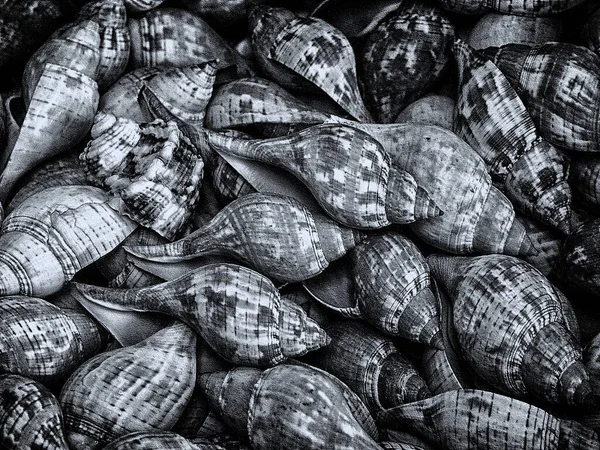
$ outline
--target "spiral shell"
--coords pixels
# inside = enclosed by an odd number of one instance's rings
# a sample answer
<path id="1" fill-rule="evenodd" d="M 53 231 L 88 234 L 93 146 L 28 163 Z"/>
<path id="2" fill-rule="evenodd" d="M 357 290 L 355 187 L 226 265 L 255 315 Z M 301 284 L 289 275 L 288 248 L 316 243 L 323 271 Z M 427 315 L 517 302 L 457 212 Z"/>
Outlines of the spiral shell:
<path id="1" fill-rule="evenodd" d="M 358 56 L 359 76 L 364 86 L 363 91 L 366 104 L 378 123 L 391 123 L 404 108 L 430 90 L 440 78 L 451 55 L 451 47 L 454 37 L 454 27 L 441 8 L 420 1 L 401 7 L 382 21 L 368 37 Z"/>
<path id="2" fill-rule="evenodd" d="M 210 405 L 218 411 L 228 425 L 243 440 L 249 442 L 252 447 L 266 450 L 284 448 L 291 450 L 314 450 L 326 448 L 334 450 L 352 448 L 356 450 L 377 450 L 381 448 L 376 444 L 377 432 L 372 419 L 363 403 L 350 389 L 336 378 L 323 371 L 309 366 L 283 364 L 264 371 L 250 368 L 236 368 L 229 371 L 202 375 L 200 379 L 201 388 L 208 398 Z"/>
<path id="3" fill-rule="evenodd" d="M 399 113 L 393 122 L 400 123 L 414 123 L 424 125 L 431 125 L 438 126 L 453 131 L 456 101 L 446 95 L 438 94 L 429 94 L 411 103 Z"/>
<path id="4" fill-rule="evenodd" d="M 108 206 L 109 198 L 101 189 L 89 186 L 63 186 L 44 190 L 28 198 L 11 212 L 5 219 L 0 230 L 0 295 L 26 295 L 43 297 L 58 291 L 79 271 L 113 249 L 135 229 L 136 225 L 128 219 L 120 216 Z"/>
<path id="5" fill-rule="evenodd" d="M 361 121 L 370 122 L 371 118 L 364 104 L 358 88 L 355 54 L 348 39 L 337 29 L 323 20 L 315 17 L 301 17 L 286 9 L 259 5 L 252 8 L 249 15 L 249 24 L 252 46 L 257 62 L 263 73 L 286 88 L 300 90 L 304 89 L 315 90 L 315 87 L 323 91 L 351 116 Z"/>
<path id="6" fill-rule="evenodd" d="M 181 323 L 174 323 L 137 344 L 102 353 L 83 363 L 69 378 L 63 386 L 59 398 L 64 416 L 67 439 L 72 448 L 97 449 L 122 436 L 135 431 L 168 430 L 176 423 L 191 396 L 196 376 L 196 334 L 187 326 Z"/>
<path id="7" fill-rule="evenodd" d="M 165 123 L 161 120 L 139 124 L 127 118 L 118 118 L 112 115 L 99 112 L 96 116 L 91 133 L 92 139 L 80 155 L 88 180 L 97 186 L 104 188 L 114 195 L 118 211 L 169 239 L 173 239 L 187 223 L 199 197 L 199 187 L 202 181 L 204 165 L 202 157 L 197 154 L 197 150 L 181 132 L 174 122 Z"/>
<path id="8" fill-rule="evenodd" d="M 43 450 L 69 450 L 65 437 L 63 429 L 62 413 L 58 401 L 50 391 L 40 383 L 17 374 L 5 374 L 0 376 L 0 445 L 7 450 L 36 449 Z"/>
<path id="9" fill-rule="evenodd" d="M 495 65 L 481 56 L 472 47 L 458 39 L 454 45 L 454 52 L 459 68 L 459 88 L 454 131 L 472 146 L 485 161 L 494 181 L 503 184 L 507 196 L 524 212 L 567 234 L 571 232 L 571 190 L 567 180 L 569 164 L 568 159 L 554 147 L 540 137 L 525 107 L 508 81 Z"/>
<path id="10" fill-rule="evenodd" d="M 537 253 L 523 256 L 522 258 L 541 272 L 544 276 L 549 277 L 553 270 L 557 262 L 564 239 L 563 235 L 554 229 L 542 224 L 535 220 L 519 214 L 516 216 L 526 229 L 526 234 L 532 245 L 537 251 Z"/>
<path id="11" fill-rule="evenodd" d="M 264 276 L 250 269 L 232 264 L 209 264 L 193 270 L 171 281 L 140 289 L 110 289 L 87 285 L 77 284 L 78 292 L 92 301 L 139 310 L 161 312 L 180 319 L 193 327 L 216 352 L 226 360 L 241 365 L 266 366 L 280 363 L 289 357 L 298 356 L 326 345 L 330 341 L 325 333 L 300 307 L 281 297 L 275 286 Z"/>
<path id="12" fill-rule="evenodd" d="M 213 166 L 210 172 L 211 178 L 211 185 L 218 203 L 223 207 L 240 197 L 256 192 L 255 188 L 221 156 L 217 154 L 213 162 Z"/>
<path id="13" fill-rule="evenodd" d="M 495 1 L 491 2 L 486 0 L 439 0 L 443 7 L 451 11 L 463 14 L 481 14 L 493 11 L 506 14 L 529 16 L 539 16 L 555 14 L 573 8 L 585 0 L 545 0 Z"/>
<path id="14" fill-rule="evenodd" d="M 598 435 L 592 430 L 574 421 L 560 419 L 535 406 L 503 395 L 481 390 L 469 389 L 448 391 L 430 398 L 393 408 L 381 413 L 378 418 L 378 423 L 394 429 L 409 430 L 443 448 L 454 450 L 474 450 L 531 449 L 548 450 L 558 448 L 577 450 L 597 448 L 600 443 Z"/>
<path id="15" fill-rule="evenodd" d="M 453 301 L 454 324 L 463 356 L 475 372 L 486 381 L 501 390 L 515 396 L 531 395 L 549 402 L 580 405 L 593 400 L 587 372 L 582 362 L 578 324 L 571 306 L 543 275 L 529 264 L 517 258 L 505 255 L 489 255 L 478 257 L 456 257 L 433 255 L 427 259 L 434 276 L 444 287 Z"/>

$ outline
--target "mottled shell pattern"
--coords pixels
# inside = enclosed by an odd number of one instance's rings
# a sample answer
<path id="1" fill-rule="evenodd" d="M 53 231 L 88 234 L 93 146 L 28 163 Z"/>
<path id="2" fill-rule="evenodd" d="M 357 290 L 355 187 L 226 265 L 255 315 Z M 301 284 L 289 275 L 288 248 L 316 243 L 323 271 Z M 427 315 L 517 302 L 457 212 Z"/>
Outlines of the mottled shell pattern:
<path id="1" fill-rule="evenodd" d="M 574 421 L 560 419 L 537 407 L 513 398 L 483 390 L 468 389 L 449 391 L 426 399 L 390 409 L 380 414 L 378 418 L 378 424 L 394 429 L 409 430 L 438 446 L 451 450 L 471 450 L 534 449 L 547 450 L 561 448 L 572 450 L 580 450 L 598 448 L 600 441 L 596 432 Z"/>
<path id="2" fill-rule="evenodd" d="M 479 0 L 439 0 L 443 7 L 451 11 L 463 14 L 482 14 L 487 12 L 494 11 L 505 14 L 521 15 L 528 16 L 549 15 L 558 13 L 574 7 L 583 2 L 585 0 L 501 0 L 497 1 Z"/>
<path id="3" fill-rule="evenodd" d="M 317 323 L 306 316 L 301 307 L 281 297 L 278 290 L 268 278 L 250 269 L 232 264 L 221 263 L 205 265 L 190 271 L 171 281 L 139 289 L 112 289 L 80 284 L 76 285 L 79 293 L 93 302 L 136 310 L 161 312 L 172 316 L 190 325 L 222 358 L 235 364 L 257 366 L 267 366 L 280 363 L 290 357 L 299 356 L 328 344 L 329 338 Z"/>
<path id="4" fill-rule="evenodd" d="M 193 444 L 186 438 L 173 432 L 159 430 L 161 431 L 139 431 L 127 434 L 111 442 L 109 445 L 102 447 L 102 450 L 203 450 L 203 447 L 199 447 Z"/>
<path id="5" fill-rule="evenodd" d="M 594 155 L 586 156 L 588 155 L 574 155 L 571 159 L 570 177 L 569 181 L 572 186 L 576 198 L 595 209 L 600 208 L 600 159 Z"/>
<path id="6" fill-rule="evenodd" d="M 36 449 L 43 450 L 69 450 L 63 428 L 63 420 L 61 408 L 55 396 L 42 384 L 17 374 L 2 374 L 0 378 L 0 447 L 9 450 Z"/>
<path id="7" fill-rule="evenodd" d="M 204 161 L 190 141 L 184 136 L 174 122 L 164 122 L 159 119 L 152 122 L 139 124 L 127 118 L 118 118 L 110 114 L 97 113 L 91 133 L 91 139 L 80 156 L 88 180 L 95 185 L 103 188 L 113 195 L 115 209 L 128 217 L 170 239 L 176 237 L 187 223 L 195 207 L 199 197 L 199 190 L 203 175 Z"/>
<path id="8" fill-rule="evenodd" d="M 210 171 L 211 183 L 215 196 L 219 204 L 223 207 L 238 198 L 245 195 L 256 192 L 255 188 L 221 156 L 217 154 L 213 161 L 212 171 Z"/>
<path id="9" fill-rule="evenodd" d="M 254 448 L 273 450 L 284 448 L 291 450 L 319 450 L 324 448 L 339 450 L 351 448 L 357 450 L 381 450 L 376 442 L 377 432 L 372 418 L 361 400 L 344 384 L 332 375 L 310 366 L 282 364 L 263 371 L 241 367 L 225 372 L 216 372 L 200 376 L 200 385 L 209 400 L 209 404 L 219 412 L 227 425 Z"/>
<path id="10" fill-rule="evenodd" d="M 358 57 L 360 79 L 363 86 L 362 92 L 369 109 L 378 123 L 389 123 L 394 122 L 399 113 L 411 102 L 418 99 L 438 82 L 451 55 L 451 47 L 454 37 L 454 27 L 441 8 L 419 0 L 400 7 L 392 14 L 383 20 L 367 38 Z"/>
<path id="11" fill-rule="evenodd" d="M 343 33 L 325 21 L 315 17 L 301 17 L 287 9 L 259 5 L 252 8 L 249 15 L 249 27 L 251 31 L 251 40 L 257 64 L 265 75 L 291 90 L 320 89 L 330 97 L 345 111 L 358 121 L 371 122 L 371 117 L 363 102 L 358 86 L 355 54 L 349 41 Z"/>
<path id="12" fill-rule="evenodd" d="M 437 216 L 443 213 L 430 198 L 426 190 L 418 185 L 410 173 L 392 164 L 389 156 L 380 143 L 367 133 L 347 125 L 339 124 L 319 124 L 280 138 L 260 139 L 245 139 L 222 133 L 207 130 L 208 142 L 215 150 L 271 164 L 291 172 L 305 184 L 325 211 L 333 218 L 345 226 L 367 229 L 381 228 L 392 223 L 408 223 Z"/>
<path id="13" fill-rule="evenodd" d="M 581 405 L 591 402 L 593 396 L 589 382 L 589 376 L 582 362 L 578 324 L 571 306 L 544 276 L 529 264 L 515 257 L 504 255 L 489 255 L 477 257 L 454 257 L 431 254 L 427 259 L 433 275 L 448 293 L 453 304 L 454 324 L 463 357 L 474 371 L 486 381 L 506 393 L 519 397 L 530 395 L 548 402 Z"/>
<path id="14" fill-rule="evenodd" d="M 571 231 L 571 189 L 567 181 L 569 165 L 568 158 L 540 137 L 528 111 L 507 79 L 496 66 L 463 41 L 457 38 L 453 48 L 459 71 L 459 85 L 455 123 L 455 132 L 469 143 L 486 162 L 493 180 L 503 186 L 507 196 L 524 212 L 567 234 Z"/>

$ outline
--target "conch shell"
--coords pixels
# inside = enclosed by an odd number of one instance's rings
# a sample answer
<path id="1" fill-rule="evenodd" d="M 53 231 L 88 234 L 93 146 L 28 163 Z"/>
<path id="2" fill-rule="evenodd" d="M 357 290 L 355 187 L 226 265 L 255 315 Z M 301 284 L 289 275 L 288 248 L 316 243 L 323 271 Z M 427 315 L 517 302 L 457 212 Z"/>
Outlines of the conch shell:
<path id="1" fill-rule="evenodd" d="M 345 385 L 332 375 L 310 366 L 284 364 L 262 371 L 256 369 L 239 367 L 226 372 L 216 372 L 200 376 L 201 388 L 206 395 L 212 408 L 216 409 L 230 428 L 244 441 L 250 443 L 251 447 L 266 450 L 285 448 L 291 450 L 320 450 L 326 448 L 333 450 L 351 449 L 358 450 L 381 450 L 376 442 L 377 430 L 368 411 L 360 399 Z"/>
<path id="2" fill-rule="evenodd" d="M 508 198 L 527 214 L 569 235 L 571 228 L 571 189 L 568 183 L 569 160 L 559 150 L 540 137 L 528 112 L 515 91 L 499 69 L 462 40 L 457 39 L 454 45 L 454 52 L 460 74 L 455 123 L 455 132 L 469 143 L 486 162 L 493 180 L 503 186 Z"/>
<path id="3" fill-rule="evenodd" d="M 465 257 L 430 255 L 427 260 L 434 276 L 448 293 L 453 303 L 454 325 L 463 356 L 475 373 L 492 385 L 511 395 L 522 396 L 531 395 L 552 403 L 581 405 L 594 401 L 588 374 L 582 362 L 578 323 L 571 306 L 564 296 L 538 271 L 527 263 L 517 258 L 505 255 L 489 255 L 477 257 Z"/>
<path id="4" fill-rule="evenodd" d="M 367 229 L 381 228 L 392 223 L 407 223 L 438 216 L 443 213 L 430 198 L 426 190 L 418 185 L 410 173 L 392 164 L 389 156 L 380 143 L 365 132 L 344 124 L 319 124 L 281 138 L 261 139 L 243 139 L 228 134 L 207 130 L 206 134 L 209 145 L 218 151 L 271 164 L 291 172 L 305 184 L 325 211 L 334 219 L 345 226 Z"/>
<path id="5" fill-rule="evenodd" d="M 547 450 L 555 449 L 580 450 L 596 448 L 600 445 L 600 440 L 596 432 L 574 421 L 560 419 L 535 406 L 503 395 L 481 390 L 468 389 L 450 391 L 419 401 L 389 409 L 378 416 L 378 424 L 394 429 L 409 430 L 443 448 L 451 450 L 483 450 L 526 449 Z"/>
<path id="6" fill-rule="evenodd" d="M 174 323 L 137 344 L 102 353 L 85 362 L 71 375 L 61 389 L 59 400 L 64 415 L 67 440 L 72 448 L 98 449 L 120 437 L 135 431 L 168 430 L 176 423 L 192 394 L 196 376 L 196 334 L 184 323 Z"/>
<path id="7" fill-rule="evenodd" d="M 448 10 L 462 14 L 481 14 L 493 11 L 506 14 L 529 16 L 542 16 L 554 14 L 567 10 L 576 6 L 585 0 L 524 0 L 516 3 L 511 1 L 497 1 L 491 2 L 487 0 L 440 0 L 440 3 Z"/>
<path id="8" fill-rule="evenodd" d="M 99 111 L 95 118 L 91 133 L 91 139 L 80 156 L 88 179 L 92 183 L 109 191 L 114 197 L 115 208 L 122 214 L 170 239 L 174 239 L 187 223 L 196 205 L 203 176 L 204 161 L 190 141 L 184 136 L 174 122 L 165 123 L 159 119 L 150 123 L 139 124 L 127 118 L 119 118 Z"/>
<path id="9" fill-rule="evenodd" d="M 217 263 L 199 267 L 171 281 L 139 289 L 110 289 L 90 285 L 76 284 L 77 291 L 91 302 L 132 310 L 163 312 L 187 323 L 198 332 L 213 350 L 226 360 L 241 365 L 266 366 L 280 363 L 289 357 L 299 356 L 326 345 L 330 340 L 318 324 L 308 317 L 299 306 L 281 297 L 277 289 L 268 278 L 250 269 L 233 264 Z"/>
<path id="10" fill-rule="evenodd" d="M 301 17 L 288 9 L 258 5 L 252 8 L 249 14 L 249 28 L 251 32 L 251 41 L 257 63 L 265 75 L 281 84 L 285 88 L 296 90 L 311 90 L 320 89 L 333 99 L 342 109 L 359 121 L 370 122 L 371 118 L 363 102 L 358 86 L 355 55 L 350 43 L 341 31 L 321 19 L 314 17 Z"/>
<path id="11" fill-rule="evenodd" d="M 0 444 L 4 449 L 11 450 L 33 449 L 46 450 L 69 450 L 65 437 L 63 427 L 62 413 L 58 401 L 50 391 L 40 383 L 16 374 L 2 374 L 0 378 Z"/>

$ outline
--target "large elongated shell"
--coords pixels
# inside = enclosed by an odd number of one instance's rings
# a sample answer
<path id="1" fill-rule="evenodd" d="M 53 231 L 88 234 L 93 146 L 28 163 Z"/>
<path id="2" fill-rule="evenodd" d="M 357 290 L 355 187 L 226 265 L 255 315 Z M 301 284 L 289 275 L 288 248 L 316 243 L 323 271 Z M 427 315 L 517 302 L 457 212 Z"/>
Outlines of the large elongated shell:
<path id="1" fill-rule="evenodd" d="M 503 395 L 481 390 L 468 389 L 449 391 L 430 398 L 393 408 L 381 413 L 378 418 L 378 423 L 393 429 L 410 430 L 435 444 L 451 450 L 483 450 L 526 449 L 547 450 L 559 448 L 578 450 L 597 448 L 600 443 L 598 435 L 592 430 L 574 421 L 560 419 L 535 406 Z"/>
<path id="2" fill-rule="evenodd" d="M 16 373 L 43 383 L 50 383 L 63 380 L 85 360 L 99 351 L 101 347 L 101 332 L 99 326 L 84 314 L 70 310 L 63 310 L 44 300 L 35 297 L 9 296 L 3 298 L 0 304 L 0 372 Z"/>
<path id="3" fill-rule="evenodd" d="M 108 206 L 109 198 L 101 189 L 89 186 L 63 186 L 55 188 L 50 188 L 31 196 L 9 214 L 4 221 L 0 230 L 0 294 L 5 295 L 31 295 L 43 297 L 58 291 L 80 270 L 110 251 L 135 229 L 136 225 L 130 220 L 120 216 Z"/>
<path id="4" fill-rule="evenodd" d="M 280 363 L 289 357 L 298 356 L 327 344 L 329 340 L 324 331 L 297 305 L 281 297 L 275 286 L 266 277 L 248 268 L 231 264 L 210 264 L 195 269 L 171 281 L 144 288 L 123 290 L 103 288 L 89 285 L 77 285 L 78 292 L 95 302 L 104 302 L 138 310 L 162 312 L 173 316 L 187 323 L 195 329 L 213 349 L 225 359 L 236 364 L 262 366 Z"/>
<path id="5" fill-rule="evenodd" d="M 257 193 L 244 196 L 226 206 L 207 224 L 176 242 L 148 247 L 128 247 L 127 250 L 137 256 L 151 261 L 174 262 L 195 258 L 214 253 L 228 253 L 240 259 L 265 275 L 280 281 L 289 282 L 301 281 L 320 273 L 333 261 L 339 258 L 356 245 L 361 239 L 360 234 L 353 230 L 339 225 L 324 215 L 312 213 L 295 199 L 278 195 Z"/>
<path id="6" fill-rule="evenodd" d="M 326 448 L 336 450 L 351 448 L 358 450 L 375 450 L 380 448 L 375 441 L 376 431 L 372 419 L 362 401 L 335 377 L 310 366 L 280 365 L 262 372 L 249 368 L 236 368 L 229 371 L 202 375 L 200 383 L 212 407 L 219 411 L 226 423 L 244 440 L 249 442 L 252 447 L 267 450 L 285 448 L 291 450 L 314 450 Z"/>
<path id="7" fill-rule="evenodd" d="M 516 218 L 512 203 L 493 185 L 484 162 L 467 143 L 451 131 L 434 126 L 410 124 L 370 125 L 360 126 L 381 143 L 397 166 L 409 171 L 445 213 L 441 216 L 417 222 L 410 225 L 419 238 L 440 249 L 454 253 L 505 253 L 515 255 L 523 255 L 533 252 L 524 227 Z"/>
<path id="8" fill-rule="evenodd" d="M 590 401 L 592 394 L 588 375 L 582 361 L 577 322 L 571 306 L 543 275 L 529 264 L 517 258 L 505 255 L 490 255 L 478 257 L 456 257 L 433 255 L 427 258 L 433 274 L 445 289 L 453 302 L 454 324 L 463 355 L 474 371 L 486 381 L 501 390 L 515 396 L 532 395 L 549 402 L 572 404 L 583 404 Z"/>
<path id="9" fill-rule="evenodd" d="M 69 450 L 64 434 L 63 427 L 62 414 L 59 403 L 53 394 L 40 383 L 16 374 L 0 375 L 0 444 L 4 449 L 11 450 L 33 449 L 46 450 Z"/>
<path id="10" fill-rule="evenodd" d="M 295 89 L 320 89 L 333 99 L 339 106 L 357 120 L 370 122 L 371 118 L 364 104 L 358 88 L 355 54 L 350 43 L 343 33 L 325 21 L 315 17 L 301 17 L 286 9 L 266 6 L 255 6 L 251 11 L 249 17 L 252 44 L 258 65 L 268 77 L 275 80 L 286 88 Z"/>
<path id="11" fill-rule="evenodd" d="M 97 449 L 122 436 L 135 431 L 169 430 L 177 421 L 191 396 L 196 378 L 196 334 L 186 324 L 174 323 L 151 336 L 138 344 L 102 353 L 85 362 L 68 379 L 61 390 L 59 401 L 63 411 L 68 442 L 74 448 Z"/>
<path id="12" fill-rule="evenodd" d="M 545 0 L 495 1 L 491 2 L 486 0 L 440 0 L 441 4 L 449 10 L 463 14 L 481 14 L 492 11 L 508 14 L 530 16 L 541 16 L 555 14 L 574 7 L 583 2 L 583 0 Z"/>
<path id="13" fill-rule="evenodd" d="M 431 201 L 427 192 L 418 186 L 411 174 L 391 164 L 389 156 L 378 141 L 362 131 L 343 124 L 322 124 L 279 138 L 249 140 L 207 130 L 209 144 L 216 150 L 278 166 L 292 173 L 306 185 L 326 212 L 341 224 L 358 228 L 380 228 L 393 223 L 406 223 L 437 216 L 443 212 Z"/>
<path id="14" fill-rule="evenodd" d="M 585 47 L 567 43 L 551 42 L 531 47 L 523 45 L 508 44 L 498 48 L 485 49 L 484 53 L 506 76 L 527 107 L 542 137 L 555 145 L 566 149 L 578 151 L 600 151 L 600 56 Z M 577 93 L 575 102 L 573 93 Z"/>
<path id="15" fill-rule="evenodd" d="M 569 164 L 567 157 L 540 137 L 526 108 L 506 78 L 494 64 L 481 56 L 471 47 L 458 39 L 453 46 L 459 70 L 459 89 L 456 108 L 455 131 L 469 143 L 485 161 L 494 180 L 504 185 L 506 195 L 524 212 L 567 234 L 571 231 L 571 190 L 567 180 Z"/>
<path id="16" fill-rule="evenodd" d="M 153 122 L 139 124 L 127 118 L 118 118 L 112 115 L 99 112 L 96 116 L 91 133 L 92 139 L 80 155 L 87 177 L 94 185 L 105 188 L 114 196 L 117 209 L 124 215 L 170 239 L 174 238 L 187 223 L 196 205 L 203 176 L 204 162 L 196 149 L 182 133 L 174 122 L 165 123 L 159 119 Z"/>
<path id="17" fill-rule="evenodd" d="M 411 102 L 416 100 L 433 87 L 443 73 L 451 54 L 451 47 L 454 37 L 454 27 L 445 14 L 438 6 L 416 1 L 405 7 L 401 7 L 381 22 L 374 31 L 370 33 L 358 57 L 360 78 L 363 84 L 363 90 L 366 104 L 379 123 L 391 123 L 402 110 Z"/>

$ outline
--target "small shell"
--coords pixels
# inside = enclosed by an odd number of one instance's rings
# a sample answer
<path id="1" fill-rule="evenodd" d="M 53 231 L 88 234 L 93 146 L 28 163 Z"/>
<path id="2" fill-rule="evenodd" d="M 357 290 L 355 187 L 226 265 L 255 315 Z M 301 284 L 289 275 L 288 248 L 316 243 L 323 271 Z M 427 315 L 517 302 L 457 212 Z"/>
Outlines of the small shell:
<path id="1" fill-rule="evenodd" d="M 527 214 L 567 234 L 571 232 L 571 189 L 568 183 L 569 162 L 566 156 L 540 137 L 526 108 L 506 78 L 494 64 L 481 56 L 478 52 L 461 40 L 455 40 L 454 53 L 459 69 L 459 88 L 456 111 L 455 132 L 469 143 L 485 161 L 494 181 L 503 184 L 507 197 Z"/>
<path id="2" fill-rule="evenodd" d="M 161 312 L 180 319 L 193 327 L 216 352 L 226 360 L 241 365 L 266 366 L 277 364 L 290 357 L 299 356 L 326 345 L 329 339 L 319 325 L 307 316 L 299 306 L 281 297 L 275 286 L 264 276 L 250 269 L 232 264 L 210 264 L 195 269 L 171 281 L 144 288 L 123 290 L 103 288 L 90 285 L 77 284 L 77 290 L 90 301 L 114 305 L 136 310 Z"/>
<path id="3" fill-rule="evenodd" d="M 531 395 L 551 403 L 583 405 L 591 401 L 593 396 L 589 382 L 589 377 L 581 360 L 578 324 L 571 306 L 543 275 L 529 264 L 517 258 L 504 255 L 490 255 L 478 257 L 464 257 L 433 255 L 427 259 L 434 276 L 448 293 L 453 302 L 454 324 L 463 356 L 474 371 L 486 381 L 501 390 L 515 396 Z"/>
<path id="4" fill-rule="evenodd" d="M 135 431 L 169 430 L 177 421 L 191 396 L 196 378 L 196 334 L 187 326 L 181 323 L 174 323 L 146 339 L 138 344 L 102 353 L 83 363 L 64 384 L 59 397 L 64 416 L 67 439 L 72 448 L 97 449 L 120 437 Z"/>
<path id="5" fill-rule="evenodd" d="M 483 52 L 504 74 L 525 104 L 542 137 L 557 146 L 570 150 L 596 152 L 600 151 L 600 127 L 598 118 L 600 114 L 600 56 L 585 47 L 563 42 L 551 42 L 532 47 L 514 44 L 508 44 L 498 48 L 489 48 Z"/>
<path id="6" fill-rule="evenodd" d="M 80 155 L 88 180 L 97 186 L 104 188 L 114 196 L 115 208 L 121 213 L 167 238 L 174 239 L 187 223 L 196 205 L 199 195 L 199 188 L 202 181 L 204 164 L 196 149 L 180 131 L 174 122 L 165 123 L 161 120 L 139 124 L 127 118 L 119 118 L 99 111 L 95 118 L 91 133 L 92 139 Z"/>
<path id="7" fill-rule="evenodd" d="M 315 87 L 323 91 L 353 117 L 361 121 L 370 122 L 371 118 L 363 102 L 358 87 L 355 55 L 348 39 L 337 29 L 321 19 L 313 17 L 301 17 L 286 9 L 259 5 L 250 10 L 249 19 L 252 44 L 258 65 L 265 74 L 286 88 L 315 90 Z"/>
<path id="8" fill-rule="evenodd" d="M 420 1 L 416 1 L 398 9 L 380 23 L 374 31 L 369 34 L 361 51 L 358 55 L 359 75 L 364 86 L 363 90 L 366 104 L 378 123 L 391 123 L 406 106 L 430 90 L 440 79 L 451 56 L 451 47 L 454 37 L 454 27 L 441 8 Z"/>
<path id="9" fill-rule="evenodd" d="M 430 393 L 425 383 L 412 364 L 388 336 L 356 321 L 347 320 L 330 324 L 325 328 L 332 341 L 329 345 L 310 355 L 308 361 L 315 366 L 327 371 L 338 378 L 357 394 L 374 415 L 387 408 L 429 397 Z"/>
<path id="10" fill-rule="evenodd" d="M 430 398 L 393 408 L 381 413 L 377 423 L 394 429 L 409 430 L 430 441 L 441 448 L 452 450 L 484 450 L 525 449 L 548 450 L 562 448 L 572 450 L 580 450 L 598 448 L 600 441 L 598 435 L 592 430 L 571 420 L 562 420 L 537 407 L 521 401 L 487 391 L 470 389 L 449 391 Z"/>
<path id="11" fill-rule="evenodd" d="M 5 374 L 0 376 L 0 446 L 7 450 L 37 449 L 42 450 L 69 450 L 64 434 L 63 427 L 62 414 L 59 403 L 52 393 L 40 383 L 16 374 Z"/>
<path id="12" fill-rule="evenodd" d="M 341 124 L 323 124 L 310 127 L 294 134 L 278 138 L 249 140 L 222 133 L 207 130 L 208 142 L 214 150 L 271 164 L 291 172 L 305 184 L 325 211 L 334 219 L 345 226 L 369 229 L 380 228 L 393 223 L 408 223 L 437 216 L 443 213 L 430 199 L 428 193 L 415 182 L 411 174 L 391 164 L 389 156 L 378 142 L 366 133 L 350 126 Z"/>
<path id="13" fill-rule="evenodd" d="M 506 14 L 529 16 L 540 16 L 556 14 L 574 7 L 583 2 L 585 0 L 524 0 L 516 2 L 510 1 L 467 0 L 440 0 L 440 3 L 448 10 L 462 14 L 481 14 L 493 11 Z"/>
<path id="14" fill-rule="evenodd" d="M 204 450 L 204 448 L 191 443 L 188 439 L 170 431 L 156 430 L 158 431 L 137 431 L 123 436 L 113 441 L 106 446 L 102 447 L 102 450 Z"/>
<path id="15" fill-rule="evenodd" d="M 430 94 L 419 99 L 411 103 L 398 114 L 394 121 L 396 123 L 412 123 L 424 125 L 432 125 L 441 127 L 452 131 L 453 127 L 456 102 L 448 96 L 444 95 Z"/>
<path id="16" fill-rule="evenodd" d="M 109 198 L 101 189 L 89 186 L 63 186 L 44 190 L 28 198 L 11 212 L 5 219 L 0 230 L 0 295 L 26 295 L 43 297 L 59 291 L 77 272 L 113 249 L 135 229 L 136 225 L 130 220 L 120 216 L 108 206 Z"/>
<path id="17" fill-rule="evenodd" d="M 51 383 L 63 380 L 85 360 L 97 353 L 101 347 L 101 332 L 99 326 L 86 315 L 70 310 L 63 310 L 46 301 L 35 297 L 13 296 L 5 296 L 0 303 L 0 372 L 19 374 L 43 383 Z"/>
<path id="18" fill-rule="evenodd" d="M 377 432 L 370 414 L 359 398 L 345 385 L 333 376 L 313 367 L 302 365 L 279 365 L 263 372 L 250 368 L 236 368 L 229 371 L 202 375 L 200 379 L 201 388 L 207 396 L 212 407 L 217 410 L 231 429 L 254 448 L 269 450 L 285 448 L 289 450 L 319 450 L 324 449 L 339 450 L 351 448 L 355 450 L 381 450 L 376 442 Z"/>

